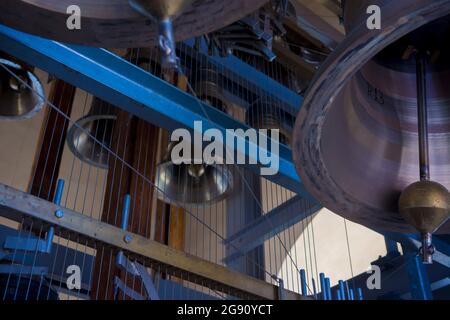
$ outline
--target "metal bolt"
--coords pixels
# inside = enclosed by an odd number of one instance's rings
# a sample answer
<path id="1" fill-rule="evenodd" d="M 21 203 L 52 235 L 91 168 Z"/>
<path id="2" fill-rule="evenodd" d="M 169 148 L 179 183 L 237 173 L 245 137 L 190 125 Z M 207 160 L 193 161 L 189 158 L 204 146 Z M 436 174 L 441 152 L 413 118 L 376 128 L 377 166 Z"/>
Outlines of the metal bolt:
<path id="1" fill-rule="evenodd" d="M 132 238 L 132 236 L 128 234 L 124 236 L 124 241 L 127 243 L 131 242 Z"/>
<path id="2" fill-rule="evenodd" d="M 55 216 L 60 219 L 61 218 L 65 215 L 64 214 L 63 210 L 59 209 L 55 211 Z"/>

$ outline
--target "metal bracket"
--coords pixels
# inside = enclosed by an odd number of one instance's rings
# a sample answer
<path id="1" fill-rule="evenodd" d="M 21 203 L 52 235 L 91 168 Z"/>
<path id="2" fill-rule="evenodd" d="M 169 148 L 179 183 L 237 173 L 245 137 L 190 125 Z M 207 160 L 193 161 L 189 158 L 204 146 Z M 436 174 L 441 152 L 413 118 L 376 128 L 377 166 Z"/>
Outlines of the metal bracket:
<path id="1" fill-rule="evenodd" d="M 146 294 L 149 300 L 159 300 L 159 295 L 146 267 L 136 262 L 132 262 L 124 255 L 123 251 L 120 251 L 117 256 L 116 261 L 116 265 L 123 270 L 128 273 L 139 278 L 143 284 L 146 292 Z M 127 286 L 116 275 L 115 285 L 120 285 L 120 289 L 126 294 L 132 298 L 135 297 L 139 297 L 140 295 Z M 135 300 L 140 300 L 139 298 Z"/>

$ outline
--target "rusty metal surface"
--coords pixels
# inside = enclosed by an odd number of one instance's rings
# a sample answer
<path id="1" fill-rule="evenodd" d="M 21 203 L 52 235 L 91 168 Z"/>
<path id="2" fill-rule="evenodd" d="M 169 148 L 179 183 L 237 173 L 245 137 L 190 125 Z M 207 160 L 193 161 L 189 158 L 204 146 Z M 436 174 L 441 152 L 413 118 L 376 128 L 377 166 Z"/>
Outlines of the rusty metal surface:
<path id="1" fill-rule="evenodd" d="M 352 20 L 345 25 L 350 29 L 346 38 L 327 60 L 316 76 L 307 93 L 295 125 L 293 152 L 297 170 L 305 186 L 324 206 L 348 219 L 373 229 L 403 232 L 415 232 L 399 214 L 397 204 L 401 191 L 409 184 L 419 179 L 419 173 L 415 73 L 393 68 L 373 59 L 383 49 L 410 32 L 450 13 L 450 1 L 421 0 L 415 1 L 355 1 L 348 2 L 355 5 L 355 11 L 346 11 L 346 18 Z M 444 69 L 428 74 L 429 94 L 430 148 L 431 178 L 449 188 L 450 184 L 450 108 L 450 69 Z M 365 9 L 370 4 L 380 4 L 382 15 L 382 30 L 367 30 Z M 446 223 L 438 232 L 450 232 L 450 224 Z"/>
<path id="2" fill-rule="evenodd" d="M 0 23 L 4 24 L 22 31 L 59 41 L 87 45 L 111 48 L 120 48 L 143 47 L 154 44 L 157 36 L 157 23 L 141 15 L 130 6 L 127 0 L 78 0 L 77 4 L 81 10 L 81 30 L 69 30 L 66 26 L 66 22 L 69 16 L 66 9 L 74 2 L 70 0 L 1 0 L 0 5 Z M 182 15 L 176 17 L 174 24 L 176 40 L 182 40 L 207 33 L 223 27 L 240 19 L 254 11 L 267 2 L 267 0 L 231 0 L 227 1 L 209 0 L 190 1 Z"/>

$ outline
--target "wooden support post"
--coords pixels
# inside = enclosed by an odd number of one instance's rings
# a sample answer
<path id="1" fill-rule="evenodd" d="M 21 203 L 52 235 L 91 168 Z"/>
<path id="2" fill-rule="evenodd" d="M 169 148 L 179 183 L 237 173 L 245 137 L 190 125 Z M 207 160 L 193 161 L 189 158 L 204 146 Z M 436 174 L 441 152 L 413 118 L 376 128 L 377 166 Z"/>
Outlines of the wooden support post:
<path id="1" fill-rule="evenodd" d="M 185 212 L 184 208 L 178 207 L 172 204 L 170 209 L 169 228 L 168 245 L 178 250 L 184 251 L 185 247 Z M 177 86 L 180 90 L 187 91 L 188 79 L 183 75 L 178 74 L 175 79 Z"/>
<path id="2" fill-rule="evenodd" d="M 67 119 L 55 109 L 50 107 L 48 111 L 41 136 L 41 148 L 35 159 L 34 172 L 30 182 L 30 193 L 41 198 L 51 201 L 54 195 L 60 167 L 63 150 L 65 143 L 66 135 L 69 124 L 69 120 Z M 70 117 L 71 112 L 76 90 L 73 86 L 61 80 L 55 80 L 52 85 L 48 100 L 64 114 Z"/>
<path id="3" fill-rule="evenodd" d="M 119 111 L 113 132 L 111 150 L 127 163 L 131 165 L 132 169 L 114 155 L 110 153 L 107 183 L 104 199 L 103 212 L 101 220 L 115 226 L 120 226 L 121 217 L 125 195 L 129 194 L 131 198 L 130 212 L 127 230 L 147 238 L 150 238 L 152 207 L 153 186 L 147 180 L 153 181 L 155 175 L 158 128 L 123 111 Z M 103 247 L 97 254 L 91 297 L 95 299 L 114 299 L 114 276 L 120 276 L 123 282 L 136 291 L 142 292 L 142 284 L 138 281 L 120 271 L 115 262 L 116 253 Z M 123 294 L 119 294 L 118 299 L 125 298 Z"/>

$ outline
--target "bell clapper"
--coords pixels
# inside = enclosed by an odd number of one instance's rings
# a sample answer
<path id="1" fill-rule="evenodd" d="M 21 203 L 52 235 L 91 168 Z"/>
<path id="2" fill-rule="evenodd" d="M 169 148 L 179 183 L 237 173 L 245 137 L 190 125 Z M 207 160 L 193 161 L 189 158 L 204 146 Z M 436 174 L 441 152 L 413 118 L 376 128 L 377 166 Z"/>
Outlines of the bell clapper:
<path id="1" fill-rule="evenodd" d="M 173 26 L 173 20 L 175 16 L 181 13 L 185 5 L 189 3 L 189 1 L 173 1 L 173 4 L 169 3 L 165 4 L 159 1 L 137 0 L 128 0 L 130 6 L 138 12 L 154 21 L 158 24 L 158 42 L 159 48 L 162 54 L 161 58 L 163 67 L 168 69 L 179 70 L 179 60 L 176 54 L 176 50 Z"/>
<path id="2" fill-rule="evenodd" d="M 420 177 L 420 181 L 430 181 L 429 158 L 428 131 L 428 119 L 426 83 L 426 59 L 427 53 L 419 50 L 416 54 L 416 68 L 417 90 L 418 123 L 419 149 Z M 424 263 L 432 263 L 432 256 L 434 252 L 434 248 L 432 242 L 432 232 L 426 232 L 421 234 L 422 240 L 422 246 L 420 249 Z"/>
<path id="3" fill-rule="evenodd" d="M 416 51 L 416 58 L 417 107 L 419 147 L 419 161 L 420 181 L 414 183 L 408 186 L 402 193 L 399 200 L 399 211 L 402 216 L 421 233 L 422 241 L 422 246 L 419 251 L 422 257 L 422 262 L 430 265 L 433 261 L 432 257 L 435 250 L 432 243 L 432 233 L 436 231 L 448 218 L 450 202 L 450 194 L 446 188 L 440 184 L 430 180 L 429 159 L 427 97 L 426 84 L 426 73 L 427 53 L 424 51 Z"/>

